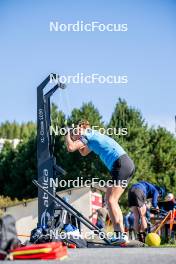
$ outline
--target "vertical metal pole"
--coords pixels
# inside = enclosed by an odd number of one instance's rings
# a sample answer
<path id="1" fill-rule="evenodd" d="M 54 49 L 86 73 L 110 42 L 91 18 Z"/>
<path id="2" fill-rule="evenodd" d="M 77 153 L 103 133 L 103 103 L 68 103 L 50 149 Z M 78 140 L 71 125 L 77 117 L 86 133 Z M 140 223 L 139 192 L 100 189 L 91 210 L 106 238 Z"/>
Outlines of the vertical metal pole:
<path id="1" fill-rule="evenodd" d="M 50 98 L 45 99 L 44 93 L 44 89 L 46 85 L 49 81 L 49 76 L 38 86 L 37 91 L 37 156 L 38 178 L 38 182 L 42 185 L 44 189 L 52 193 L 53 193 L 53 189 L 50 185 L 50 179 L 53 178 L 54 172 L 53 156 L 51 154 L 50 149 L 51 139 L 49 134 L 50 118 Z M 40 189 L 38 189 L 38 226 L 47 226 L 48 221 L 51 221 L 54 217 L 54 205 L 53 198 L 49 197 L 47 193 Z"/>

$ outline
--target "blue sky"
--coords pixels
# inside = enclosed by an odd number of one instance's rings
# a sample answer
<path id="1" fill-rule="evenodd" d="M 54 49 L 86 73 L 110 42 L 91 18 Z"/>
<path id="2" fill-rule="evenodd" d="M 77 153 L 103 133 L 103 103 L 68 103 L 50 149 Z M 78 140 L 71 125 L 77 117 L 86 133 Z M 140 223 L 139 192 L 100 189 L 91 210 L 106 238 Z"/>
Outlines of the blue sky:
<path id="1" fill-rule="evenodd" d="M 175 23 L 176 1 L 166 0 L 120 0 L 95 0 L 84 1 L 34 0 L 0 0 L 0 30 L 1 34 L 0 49 L 0 67 L 1 71 L 0 78 L 0 122 L 7 120 L 14 120 L 21 121 L 36 120 L 36 86 L 51 72 L 66 74 L 82 73 L 86 74 L 97 73 L 106 75 L 113 74 L 128 75 L 128 85 L 92 85 L 70 84 L 62 95 L 56 95 L 54 100 L 67 115 L 72 108 L 81 106 L 83 102 L 92 101 L 99 110 L 104 120 L 108 122 L 119 96 L 126 99 L 128 104 L 140 109 L 147 122 L 151 125 L 161 125 L 174 132 L 175 127 L 174 120 L 176 91 L 175 87 L 176 79 L 176 27 Z M 98 21 L 102 23 L 128 23 L 128 32 L 49 32 L 49 22 L 56 20 L 62 23 L 74 23 L 81 19 L 85 22 Z"/>

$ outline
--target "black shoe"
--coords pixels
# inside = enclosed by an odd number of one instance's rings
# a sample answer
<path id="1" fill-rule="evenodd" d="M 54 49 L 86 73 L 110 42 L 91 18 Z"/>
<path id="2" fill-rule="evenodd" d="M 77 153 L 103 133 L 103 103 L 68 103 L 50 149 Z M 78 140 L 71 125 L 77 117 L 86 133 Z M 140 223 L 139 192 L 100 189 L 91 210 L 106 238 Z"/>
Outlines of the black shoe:
<path id="1" fill-rule="evenodd" d="M 146 233 L 144 232 L 140 232 L 137 234 L 137 238 L 140 242 L 145 243 L 145 241 Z"/>

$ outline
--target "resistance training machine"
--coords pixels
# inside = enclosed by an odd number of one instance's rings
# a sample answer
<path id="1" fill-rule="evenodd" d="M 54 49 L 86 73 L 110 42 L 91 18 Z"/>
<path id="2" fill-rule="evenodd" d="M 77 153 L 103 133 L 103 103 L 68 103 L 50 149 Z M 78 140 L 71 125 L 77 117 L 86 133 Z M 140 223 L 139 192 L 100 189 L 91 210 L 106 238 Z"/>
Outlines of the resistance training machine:
<path id="1" fill-rule="evenodd" d="M 66 86 L 58 81 L 57 84 L 46 92 L 44 90 L 47 85 L 50 81 L 51 77 L 56 79 L 56 74 L 50 74 L 37 88 L 37 161 L 38 177 L 38 181 L 34 180 L 33 182 L 38 188 L 38 227 L 47 228 L 49 225 L 53 230 L 55 229 L 62 228 L 62 224 L 57 221 L 58 217 L 55 213 L 60 209 L 62 209 L 73 216 L 77 221 L 81 223 L 94 232 L 101 235 L 101 230 L 93 224 L 78 211 L 62 198 L 56 194 L 56 190 L 54 186 L 50 184 L 52 179 L 54 182 L 58 176 L 59 177 L 66 175 L 66 171 L 60 166 L 56 165 L 56 159 L 54 156 L 54 137 L 50 134 L 51 118 L 51 106 L 50 99 L 57 89 L 64 89 Z M 106 244 L 110 244 L 110 242 L 105 236 L 101 239 L 103 239 Z M 59 79 L 57 74 L 57 80 Z"/>

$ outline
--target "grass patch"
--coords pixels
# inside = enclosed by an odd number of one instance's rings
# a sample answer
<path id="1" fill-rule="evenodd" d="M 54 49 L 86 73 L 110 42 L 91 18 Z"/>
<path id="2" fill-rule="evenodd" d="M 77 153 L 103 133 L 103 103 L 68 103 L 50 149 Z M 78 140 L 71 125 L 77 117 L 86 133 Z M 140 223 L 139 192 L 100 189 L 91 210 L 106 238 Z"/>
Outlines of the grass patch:
<path id="1" fill-rule="evenodd" d="M 162 248 L 168 248 L 166 247 L 171 248 L 176 248 L 176 244 L 163 244 L 159 246 Z"/>

